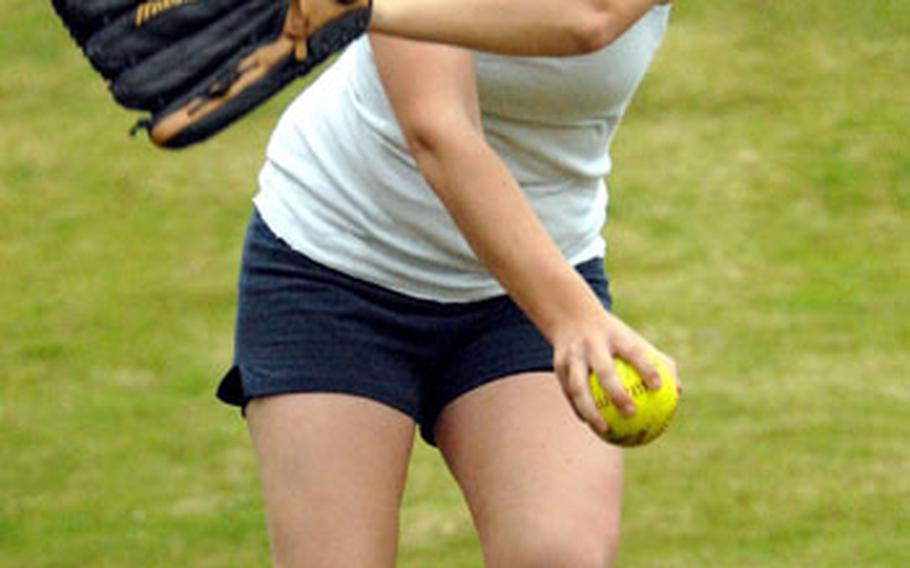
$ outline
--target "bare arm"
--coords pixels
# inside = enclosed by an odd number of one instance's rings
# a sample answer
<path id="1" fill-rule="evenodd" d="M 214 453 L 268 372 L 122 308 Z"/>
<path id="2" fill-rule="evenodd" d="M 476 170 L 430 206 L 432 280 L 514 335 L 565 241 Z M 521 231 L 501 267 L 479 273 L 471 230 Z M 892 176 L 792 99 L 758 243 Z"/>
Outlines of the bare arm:
<path id="1" fill-rule="evenodd" d="M 576 413 L 600 433 L 607 427 L 595 407 L 587 385 L 589 370 L 594 369 L 620 409 L 633 404 L 616 376 L 611 357 L 618 354 L 633 364 L 653 386 L 659 378 L 646 353 L 649 346 L 640 336 L 604 309 L 583 278 L 570 266 L 537 217 L 509 170 L 483 138 L 471 54 L 461 49 L 373 35 L 372 39 L 376 58 L 386 91 L 419 168 L 479 258 L 554 346 L 557 375 Z"/>
<path id="2" fill-rule="evenodd" d="M 373 0 L 373 17 L 370 30 L 419 40 L 445 43 L 487 51 L 518 55 L 569 55 L 595 51 L 607 45 L 618 37 L 654 5 L 667 3 L 671 0 Z"/>

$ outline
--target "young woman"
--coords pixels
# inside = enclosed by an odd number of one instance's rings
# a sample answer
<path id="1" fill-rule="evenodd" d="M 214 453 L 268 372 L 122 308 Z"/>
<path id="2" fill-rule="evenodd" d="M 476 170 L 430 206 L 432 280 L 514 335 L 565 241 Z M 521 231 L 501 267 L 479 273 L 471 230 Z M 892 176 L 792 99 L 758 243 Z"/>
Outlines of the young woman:
<path id="1" fill-rule="evenodd" d="M 287 111 L 272 135 L 244 248 L 240 279 L 235 364 L 219 386 L 219 397 L 244 408 L 261 471 L 273 557 L 277 566 L 394 567 L 397 548 L 399 507 L 415 430 L 442 452 L 470 507 L 488 566 L 602 567 L 611 563 L 618 544 L 623 454 L 597 437 L 609 427 L 597 411 L 587 387 L 588 373 L 595 370 L 614 401 L 629 414 L 635 409 L 612 369 L 614 355 L 632 362 L 653 388 L 660 380 L 646 353 L 653 347 L 612 314 L 603 263 L 609 143 L 666 30 L 668 7 L 642 7 L 630 28 L 607 47 L 587 55 L 568 58 L 512 58 L 379 35 L 359 39 Z"/>

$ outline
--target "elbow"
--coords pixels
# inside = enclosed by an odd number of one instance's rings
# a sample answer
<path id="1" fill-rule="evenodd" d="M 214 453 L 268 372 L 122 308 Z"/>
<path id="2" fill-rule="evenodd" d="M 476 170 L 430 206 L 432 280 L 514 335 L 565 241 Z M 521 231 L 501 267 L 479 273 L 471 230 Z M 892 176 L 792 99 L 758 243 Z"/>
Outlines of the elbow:
<path id="1" fill-rule="evenodd" d="M 471 123 L 466 120 L 453 118 L 443 113 L 426 112 L 419 116 L 413 116 L 402 124 L 402 130 L 407 147 L 421 169 L 425 169 L 430 164 L 438 164 L 454 153 L 465 143 L 474 131 Z"/>
<path id="2" fill-rule="evenodd" d="M 444 188 L 448 186 L 446 179 L 451 174 L 453 161 L 447 147 L 445 136 L 437 129 L 411 125 L 403 130 L 404 137 L 409 151 L 420 174 L 432 190 L 438 197 L 443 198 Z"/>
<path id="3" fill-rule="evenodd" d="M 438 161 L 439 155 L 443 152 L 444 138 L 439 129 L 431 126 L 412 124 L 402 130 L 408 148 L 412 156 L 420 167 L 430 161 Z"/>
<path id="4" fill-rule="evenodd" d="M 577 3 L 579 8 L 569 15 L 570 20 L 567 24 L 567 28 L 574 51 L 580 54 L 595 52 L 605 48 L 618 38 L 626 30 L 611 3 L 603 0 L 587 0 Z"/>
<path id="5" fill-rule="evenodd" d="M 485 141 L 472 122 L 458 118 L 446 117 L 441 113 L 435 117 L 429 119 L 426 114 L 416 120 L 407 121 L 402 124 L 402 131 L 409 151 L 423 177 L 437 195 L 443 198 L 454 177 L 460 177 L 485 147 Z"/>

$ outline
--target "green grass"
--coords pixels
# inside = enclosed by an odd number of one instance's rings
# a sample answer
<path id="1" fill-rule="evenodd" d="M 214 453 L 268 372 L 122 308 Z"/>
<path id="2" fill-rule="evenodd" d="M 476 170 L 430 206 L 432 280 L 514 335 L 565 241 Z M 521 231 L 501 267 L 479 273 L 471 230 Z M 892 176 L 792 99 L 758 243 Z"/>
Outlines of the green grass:
<path id="1" fill-rule="evenodd" d="M 684 0 L 662 51 L 616 140 L 608 265 L 619 312 L 682 362 L 687 392 L 678 421 L 659 444 L 629 453 L 621 567 L 901 567 L 910 565 L 910 452 L 906 426 L 910 397 L 910 166 L 907 95 L 910 90 L 910 5 L 898 0 L 777 2 Z M 212 399 L 212 388 L 230 358 L 235 277 L 242 234 L 268 130 L 293 93 L 285 93 L 242 124 L 200 148 L 167 155 L 125 134 L 135 117 L 115 107 L 49 11 L 49 3 L 0 0 L 0 55 L 0 465 L 0 566 L 265 566 L 268 562 L 258 481 L 242 420 Z M 434 452 L 421 446 L 415 456 L 403 512 L 402 566 L 479 566 L 477 541 L 457 490 Z"/>

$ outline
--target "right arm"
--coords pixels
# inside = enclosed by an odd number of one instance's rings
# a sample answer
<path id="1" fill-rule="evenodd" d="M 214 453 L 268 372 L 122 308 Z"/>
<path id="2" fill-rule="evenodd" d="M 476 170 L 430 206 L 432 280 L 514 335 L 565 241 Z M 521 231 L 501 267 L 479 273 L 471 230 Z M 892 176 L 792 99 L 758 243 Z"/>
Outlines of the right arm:
<path id="1" fill-rule="evenodd" d="M 373 15 L 369 30 L 419 40 L 451 44 L 474 49 L 514 55 L 574 55 L 599 50 L 611 43 L 652 7 L 671 0 L 373 0 Z"/>
<path id="2" fill-rule="evenodd" d="M 612 356 L 619 356 L 634 365 L 652 387 L 659 379 L 656 368 L 647 355 L 652 348 L 641 336 L 604 308 L 581 276 L 572 268 L 546 230 L 506 165 L 484 138 L 470 52 L 455 48 L 373 35 L 373 49 L 384 86 L 410 150 L 420 170 L 484 266 L 496 278 L 554 347 L 554 366 L 563 391 L 578 415 L 600 434 L 608 427 L 595 405 L 588 387 L 588 373 L 594 369 L 616 406 L 630 413 L 634 404 L 616 374 Z"/>

